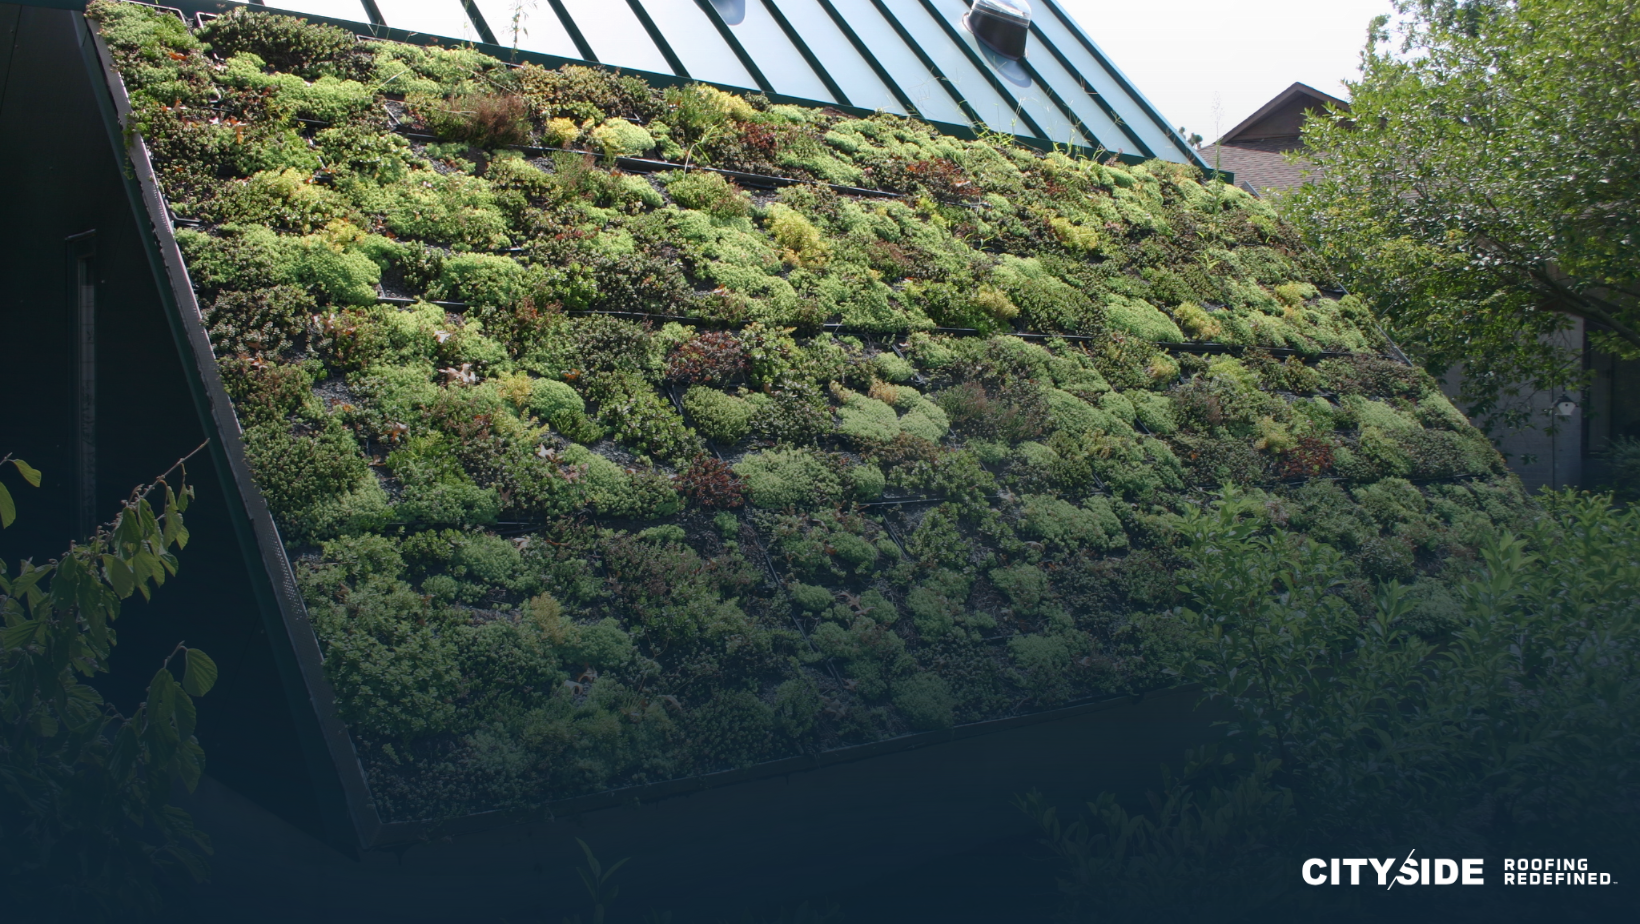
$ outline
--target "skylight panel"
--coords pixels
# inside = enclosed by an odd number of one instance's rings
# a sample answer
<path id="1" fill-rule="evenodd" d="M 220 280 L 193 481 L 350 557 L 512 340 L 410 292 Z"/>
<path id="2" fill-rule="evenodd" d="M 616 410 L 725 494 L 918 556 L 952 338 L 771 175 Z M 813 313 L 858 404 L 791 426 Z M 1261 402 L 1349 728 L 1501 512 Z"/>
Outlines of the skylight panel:
<path id="1" fill-rule="evenodd" d="M 375 0 L 378 8 L 388 26 L 409 31 L 472 41 L 482 40 L 459 0 Z"/>
<path id="2" fill-rule="evenodd" d="M 996 91 L 918 0 L 885 0 L 884 4 L 979 116 L 993 130 L 1028 136 L 1037 134 L 1022 116 L 1014 102 L 1005 98 Z"/>
<path id="3" fill-rule="evenodd" d="M 271 0 L 267 5 L 272 12 L 287 11 L 296 13 L 321 16 L 339 20 L 366 23 L 371 22 L 360 0 Z"/>
<path id="4" fill-rule="evenodd" d="M 1057 143 L 1087 146 L 1091 143 L 1055 103 L 1043 87 L 1037 85 L 1028 72 L 1016 61 L 1006 60 L 982 44 L 961 22 L 969 7 L 961 0 L 933 0 L 933 4 L 951 25 L 959 40 L 996 71 L 1021 109 L 1030 115 L 1049 140 Z M 1027 44 L 1025 60 L 1034 66 L 1037 50 L 1046 57 L 1046 49 L 1034 50 Z"/>
<path id="5" fill-rule="evenodd" d="M 1083 133 L 1096 143 L 1113 152 L 1124 150 L 1136 154 L 1134 142 L 1089 93 L 1083 81 L 1062 66 L 1046 46 L 1039 42 L 1029 57 L 1029 62 L 1040 78 L 1047 83 L 1080 120 Z"/>
<path id="6" fill-rule="evenodd" d="M 582 59 L 582 54 L 549 4 L 545 2 L 524 0 L 473 0 L 500 45 L 521 50 L 548 54 L 571 59 Z"/>
<path id="7" fill-rule="evenodd" d="M 1187 162 L 1187 158 L 1173 139 L 1147 112 L 1136 96 L 1137 91 L 1126 89 L 1111 68 L 1107 69 L 1060 18 L 1063 14 L 1051 0 L 1039 0 L 1043 8 L 1033 19 L 1033 25 L 1057 48 L 1092 87 L 1099 92 L 1121 119 L 1150 149 L 1155 156 L 1175 162 Z"/>
<path id="8" fill-rule="evenodd" d="M 948 92 L 902 40 L 869 0 L 831 0 L 832 4 L 841 14 L 906 96 L 919 111 L 922 118 L 934 121 L 966 125 L 971 121 Z"/>
<path id="9" fill-rule="evenodd" d="M 630 7 L 622 0 L 560 0 L 600 63 L 663 74 L 672 74 L 673 70 Z"/>
<path id="10" fill-rule="evenodd" d="M 640 0 L 642 5 L 692 79 L 758 90 L 758 85 L 704 11 L 691 0 Z"/>
<path id="11" fill-rule="evenodd" d="M 773 0 L 774 4 L 800 34 L 833 81 L 843 90 L 852 106 L 906 115 L 905 109 L 817 0 Z"/>
<path id="12" fill-rule="evenodd" d="M 839 102 L 816 74 L 760 0 L 725 0 L 716 5 L 720 15 L 776 93 L 823 102 Z M 738 13 L 739 22 L 734 21 Z"/>

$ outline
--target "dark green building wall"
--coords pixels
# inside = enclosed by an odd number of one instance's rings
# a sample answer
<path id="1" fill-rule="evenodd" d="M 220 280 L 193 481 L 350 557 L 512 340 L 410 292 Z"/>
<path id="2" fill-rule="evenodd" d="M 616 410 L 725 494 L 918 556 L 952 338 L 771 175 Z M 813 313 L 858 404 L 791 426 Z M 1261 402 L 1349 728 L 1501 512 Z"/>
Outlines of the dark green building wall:
<path id="1" fill-rule="evenodd" d="M 0 3 L 0 456 L 11 452 L 44 472 L 42 487 L 36 491 L 5 475 L 18 503 L 18 522 L 0 534 L 0 561 L 49 560 L 79 536 L 78 426 L 75 266 L 87 250 L 95 292 L 95 490 L 89 501 L 100 522 L 112 518 L 134 486 L 147 482 L 205 438 L 83 57 L 77 13 Z M 101 692 L 126 712 L 142 699 L 147 681 L 178 641 L 209 651 L 222 667 L 222 681 L 200 704 L 200 740 L 207 753 L 208 773 L 312 832 L 320 831 L 309 780 L 217 472 L 206 451 L 187 466 L 198 499 L 186 516 L 193 540 L 181 555 L 181 571 L 148 604 L 136 596 L 123 607 L 111 674 L 95 681 Z"/>

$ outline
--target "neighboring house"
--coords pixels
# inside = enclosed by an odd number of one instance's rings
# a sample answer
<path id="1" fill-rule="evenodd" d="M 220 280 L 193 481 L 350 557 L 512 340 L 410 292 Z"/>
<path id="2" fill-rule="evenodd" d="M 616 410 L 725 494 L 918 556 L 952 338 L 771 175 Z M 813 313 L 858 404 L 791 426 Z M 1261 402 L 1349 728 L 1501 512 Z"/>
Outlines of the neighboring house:
<path id="1" fill-rule="evenodd" d="M 1206 165 L 1234 174 L 1237 185 L 1259 196 L 1303 184 L 1307 161 L 1289 159 L 1289 153 L 1303 150 L 1301 131 L 1305 118 L 1313 113 L 1324 113 L 1329 106 L 1348 112 L 1350 103 L 1302 83 L 1295 82 L 1227 133 L 1214 144 L 1197 150 Z"/>

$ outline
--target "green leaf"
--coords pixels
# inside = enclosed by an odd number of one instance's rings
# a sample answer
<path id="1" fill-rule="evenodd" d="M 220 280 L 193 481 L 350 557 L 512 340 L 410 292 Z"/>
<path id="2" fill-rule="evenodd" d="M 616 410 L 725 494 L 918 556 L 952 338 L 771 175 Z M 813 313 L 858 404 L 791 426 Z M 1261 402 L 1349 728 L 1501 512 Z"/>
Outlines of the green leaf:
<path id="1" fill-rule="evenodd" d="M 41 620 L 29 620 L 8 628 L 0 633 L 0 645 L 9 650 L 22 647 L 31 643 L 42 624 Z"/>
<path id="2" fill-rule="evenodd" d="M 12 462 L 19 472 L 31 486 L 38 488 L 41 483 L 41 474 L 39 470 L 35 469 L 23 460 L 19 459 L 13 459 Z"/>
<path id="3" fill-rule="evenodd" d="M 124 562 L 112 555 L 104 554 L 103 559 L 104 568 L 108 581 L 120 598 L 128 598 L 136 588 L 136 579 L 130 567 Z"/>
<path id="4" fill-rule="evenodd" d="M 0 528 L 7 528 L 15 521 L 16 515 L 15 505 L 9 491 L 4 485 L 0 483 Z"/>
<path id="5" fill-rule="evenodd" d="M 193 696 L 203 696 L 211 690 L 218 677 L 218 669 L 213 660 L 204 652 L 198 649 L 186 648 L 184 678 L 182 684 L 184 691 Z"/>

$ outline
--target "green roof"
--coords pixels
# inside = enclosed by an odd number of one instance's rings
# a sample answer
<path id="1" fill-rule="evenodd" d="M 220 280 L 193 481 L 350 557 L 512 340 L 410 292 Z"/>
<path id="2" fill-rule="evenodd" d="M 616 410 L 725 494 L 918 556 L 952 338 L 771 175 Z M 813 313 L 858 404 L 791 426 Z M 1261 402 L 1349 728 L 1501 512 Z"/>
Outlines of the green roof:
<path id="1" fill-rule="evenodd" d="M 699 85 L 663 88 L 598 69 L 512 67 L 477 52 L 355 40 L 351 33 L 260 13 L 234 13 L 193 32 L 177 16 L 133 4 L 92 5 L 112 50 L 161 181 L 259 490 L 276 518 L 378 811 L 394 821 L 524 805 L 1040 710 L 1165 685 L 1178 621 L 1172 527 L 1178 513 L 1233 485 L 1276 521 L 1349 550 L 1356 577 L 1338 592 L 1365 606 L 1379 578 L 1424 582 L 1523 504 L 1518 483 L 1428 376 L 1396 358 L 1362 303 L 1342 293 L 1266 203 L 1177 163 L 1126 165 L 1024 148 L 1006 136 L 961 140 L 907 118 L 780 105 Z"/>

